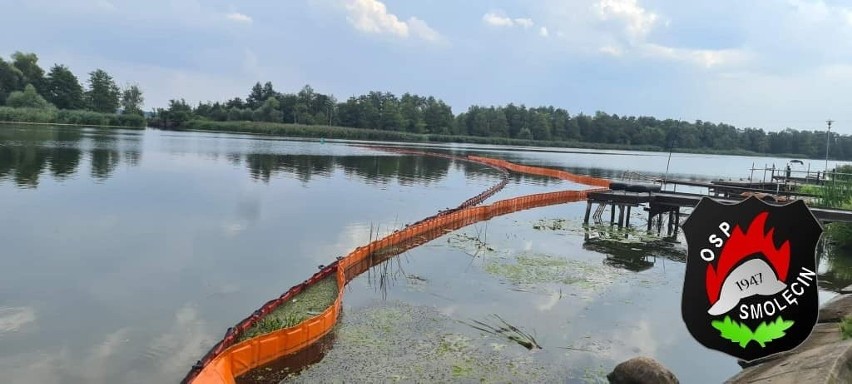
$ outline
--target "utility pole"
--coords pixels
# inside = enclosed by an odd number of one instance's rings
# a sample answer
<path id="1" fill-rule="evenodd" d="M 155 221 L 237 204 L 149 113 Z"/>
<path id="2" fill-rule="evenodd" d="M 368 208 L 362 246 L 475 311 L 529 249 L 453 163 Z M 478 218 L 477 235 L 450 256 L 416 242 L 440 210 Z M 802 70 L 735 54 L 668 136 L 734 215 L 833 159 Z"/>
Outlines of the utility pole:
<path id="1" fill-rule="evenodd" d="M 827 172 L 828 163 L 828 159 L 830 140 L 830 131 L 831 125 L 834 121 L 830 119 L 826 121 L 828 127 L 827 134 L 826 151 L 825 168 L 825 172 Z"/>

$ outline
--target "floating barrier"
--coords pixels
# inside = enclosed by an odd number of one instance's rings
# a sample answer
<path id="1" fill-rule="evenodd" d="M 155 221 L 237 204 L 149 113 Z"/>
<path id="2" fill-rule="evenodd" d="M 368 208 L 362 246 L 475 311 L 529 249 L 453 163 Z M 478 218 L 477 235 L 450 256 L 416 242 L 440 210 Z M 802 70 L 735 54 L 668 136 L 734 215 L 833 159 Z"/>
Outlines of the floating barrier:
<path id="1" fill-rule="evenodd" d="M 233 384 L 238 377 L 254 369 L 299 351 L 313 344 L 332 330 L 340 313 L 343 295 L 346 284 L 372 267 L 406 251 L 473 223 L 527 209 L 584 200 L 589 192 L 606 190 L 609 185 L 609 180 L 573 174 L 558 170 L 520 165 L 501 160 L 472 156 L 465 157 L 393 148 L 381 148 L 392 152 L 444 157 L 456 160 L 473 162 L 489 166 L 503 173 L 501 182 L 452 209 L 442 211 L 377 240 L 356 249 L 327 266 L 302 283 L 293 287 L 277 298 L 269 301 L 251 315 L 228 330 L 222 340 L 209 350 L 207 354 L 192 367 L 181 383 L 186 384 Z M 335 302 L 321 313 L 294 326 L 281 329 L 246 340 L 239 341 L 241 335 L 264 317 L 308 287 L 333 274 L 337 280 L 338 292 Z M 553 177 L 582 184 L 601 187 L 597 189 L 561 191 L 528 195 L 499 201 L 485 206 L 476 206 L 508 184 L 508 170 L 521 173 Z"/>

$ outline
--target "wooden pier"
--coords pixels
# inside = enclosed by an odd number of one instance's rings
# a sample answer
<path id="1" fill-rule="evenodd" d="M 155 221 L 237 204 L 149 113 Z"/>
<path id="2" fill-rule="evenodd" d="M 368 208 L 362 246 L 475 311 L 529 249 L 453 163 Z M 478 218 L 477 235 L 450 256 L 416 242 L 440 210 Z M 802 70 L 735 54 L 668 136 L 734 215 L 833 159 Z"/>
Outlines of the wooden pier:
<path id="1" fill-rule="evenodd" d="M 621 227 L 630 226 L 630 213 L 633 208 L 642 207 L 648 212 L 647 230 L 651 231 L 655 225 L 658 233 L 662 232 L 663 223 L 666 222 L 666 236 L 672 236 L 676 235 L 680 226 L 680 220 L 687 215 L 680 209 L 695 207 L 703 197 L 708 195 L 667 191 L 653 192 L 634 192 L 619 190 L 617 191 L 589 192 L 588 196 L 587 205 L 584 217 L 584 224 L 588 224 L 591 219 L 601 224 L 603 214 L 608 207 L 610 211 L 610 224 Z M 822 223 L 841 222 L 852 222 L 852 211 L 821 208 L 809 208 L 815 217 Z M 728 196 L 726 197 L 713 197 L 714 200 L 724 203 L 735 203 L 746 198 L 742 196 Z M 591 210 L 596 203 L 598 209 Z"/>

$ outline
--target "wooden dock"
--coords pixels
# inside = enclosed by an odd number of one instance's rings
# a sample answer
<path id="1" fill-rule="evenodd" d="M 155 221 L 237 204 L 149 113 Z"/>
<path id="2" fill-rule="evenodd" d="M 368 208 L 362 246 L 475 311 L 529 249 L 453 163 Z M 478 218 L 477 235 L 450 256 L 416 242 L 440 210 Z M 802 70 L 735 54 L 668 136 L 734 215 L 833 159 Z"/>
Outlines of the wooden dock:
<path id="1" fill-rule="evenodd" d="M 630 225 L 630 213 L 633 208 L 642 207 L 648 212 L 647 230 L 651 230 L 656 223 L 657 232 L 661 233 L 664 221 L 667 227 L 667 236 L 673 236 L 677 234 L 680 223 L 680 218 L 685 215 L 680 209 L 695 207 L 703 197 L 710 197 L 702 194 L 663 191 L 657 192 L 632 192 L 619 190 L 615 191 L 592 192 L 588 194 L 587 206 L 584 218 L 584 224 L 588 224 L 591 218 L 596 222 L 602 222 L 602 215 L 608 206 L 610 210 L 610 224 L 621 227 Z M 818 220 L 823 223 L 840 222 L 852 222 L 852 211 L 821 208 L 811 208 L 811 211 Z M 738 195 L 725 197 L 711 197 L 715 200 L 724 203 L 736 203 L 746 198 Z M 592 208 L 594 204 L 599 205 L 593 213 Z"/>

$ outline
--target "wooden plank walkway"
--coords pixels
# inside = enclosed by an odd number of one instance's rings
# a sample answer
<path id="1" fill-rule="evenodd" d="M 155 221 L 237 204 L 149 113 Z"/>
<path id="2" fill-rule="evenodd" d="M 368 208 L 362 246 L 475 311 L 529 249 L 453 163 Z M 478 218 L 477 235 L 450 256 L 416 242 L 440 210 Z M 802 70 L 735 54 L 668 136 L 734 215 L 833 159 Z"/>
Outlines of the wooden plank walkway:
<path id="1" fill-rule="evenodd" d="M 710 196 L 698 194 L 683 193 L 663 191 L 664 192 L 638 192 L 616 191 L 606 191 L 602 192 L 592 192 L 588 194 L 588 200 L 593 203 L 604 203 L 626 205 L 637 205 L 646 203 L 674 207 L 693 207 L 697 205 L 701 198 Z M 852 222 L 852 211 L 823 208 L 809 208 L 816 218 L 824 223 L 837 222 Z M 715 200 L 724 203 L 735 203 L 745 198 L 739 197 L 734 198 L 710 197 Z"/>

